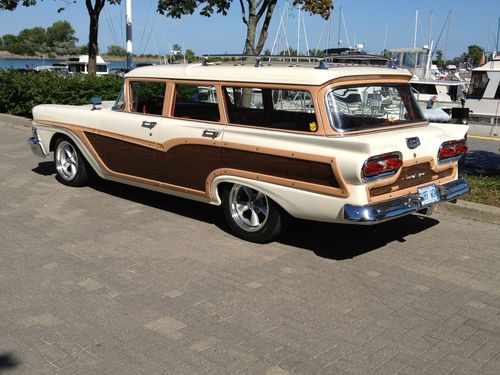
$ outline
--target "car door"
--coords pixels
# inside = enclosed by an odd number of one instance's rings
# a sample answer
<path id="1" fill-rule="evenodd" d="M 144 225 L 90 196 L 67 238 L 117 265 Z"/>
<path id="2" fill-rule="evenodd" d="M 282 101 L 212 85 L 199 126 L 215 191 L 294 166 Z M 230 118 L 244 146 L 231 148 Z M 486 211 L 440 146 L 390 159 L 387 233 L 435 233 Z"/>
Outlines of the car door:
<path id="1" fill-rule="evenodd" d="M 159 156 L 159 161 L 165 181 L 173 188 L 180 188 L 184 192 L 205 195 L 207 182 L 211 173 L 220 167 L 220 148 L 224 127 L 223 114 L 219 104 L 219 96 L 218 89 L 213 85 L 200 82 L 172 82 L 167 95 L 172 98 L 167 118 L 160 124 L 158 131 L 158 146 L 160 151 Z"/>
<path id="2" fill-rule="evenodd" d="M 116 173 L 123 177 L 136 177 L 149 180 L 162 181 L 162 173 L 158 165 L 158 147 L 157 142 L 158 130 L 163 119 L 166 85 L 165 81 L 134 80 L 127 83 L 124 90 L 128 93 L 128 103 L 119 99 L 112 110 L 103 110 L 99 131 L 86 135 L 89 141 L 102 162 L 109 171 Z"/>

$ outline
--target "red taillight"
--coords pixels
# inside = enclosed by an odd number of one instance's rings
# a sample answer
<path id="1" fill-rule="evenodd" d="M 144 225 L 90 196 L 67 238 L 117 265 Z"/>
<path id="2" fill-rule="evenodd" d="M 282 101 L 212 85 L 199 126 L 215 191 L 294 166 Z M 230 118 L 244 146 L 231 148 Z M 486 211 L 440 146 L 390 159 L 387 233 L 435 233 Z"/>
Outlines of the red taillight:
<path id="1" fill-rule="evenodd" d="M 365 163 L 362 170 L 364 177 L 373 177 L 382 174 L 390 172 L 394 172 L 401 167 L 403 163 L 400 158 L 399 154 L 393 153 L 388 154 L 384 154 L 375 156 L 368 159 Z"/>
<path id="2" fill-rule="evenodd" d="M 462 142 L 464 141 L 450 141 L 442 144 L 439 150 L 438 154 L 438 158 L 441 159 L 446 159 L 454 157 L 459 157 L 463 155 L 468 152 L 468 147 Z"/>

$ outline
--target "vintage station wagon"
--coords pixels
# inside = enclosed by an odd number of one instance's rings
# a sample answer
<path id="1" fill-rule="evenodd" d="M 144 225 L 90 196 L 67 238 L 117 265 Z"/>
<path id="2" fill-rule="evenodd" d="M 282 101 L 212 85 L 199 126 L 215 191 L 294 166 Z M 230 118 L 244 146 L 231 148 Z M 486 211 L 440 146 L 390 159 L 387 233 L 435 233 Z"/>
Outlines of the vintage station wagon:
<path id="1" fill-rule="evenodd" d="M 467 182 L 458 176 L 457 162 L 467 150 L 465 140 L 468 126 L 426 122 L 409 86 L 410 75 L 407 71 L 374 66 L 335 66 L 327 64 L 233 64 L 202 63 L 189 65 L 148 66 L 136 69 L 125 75 L 124 87 L 116 103 L 109 108 L 50 105 L 38 105 L 33 110 L 33 137 L 28 140 L 34 153 L 44 157 L 53 152 L 59 181 L 70 186 L 83 186 L 94 173 L 103 178 L 222 206 L 230 229 L 239 237 L 254 242 L 267 242 L 276 238 L 284 229 L 288 217 L 340 223 L 373 224 L 416 212 L 422 212 L 439 202 L 454 200 L 468 190 Z"/>

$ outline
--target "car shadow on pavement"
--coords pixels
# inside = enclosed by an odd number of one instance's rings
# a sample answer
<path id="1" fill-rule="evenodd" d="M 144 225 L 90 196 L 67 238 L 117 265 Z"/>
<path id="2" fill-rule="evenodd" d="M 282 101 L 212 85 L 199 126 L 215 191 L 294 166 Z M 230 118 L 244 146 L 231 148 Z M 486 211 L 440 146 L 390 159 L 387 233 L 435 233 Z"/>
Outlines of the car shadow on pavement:
<path id="1" fill-rule="evenodd" d="M 137 203 L 145 205 L 170 212 L 196 220 L 212 224 L 226 231 L 224 219 L 222 212 L 219 207 L 199 202 L 192 200 L 128 185 L 106 180 L 98 179 L 89 187 L 101 192 Z"/>
<path id="2" fill-rule="evenodd" d="M 288 230 L 277 242 L 287 245 L 312 251 L 318 256 L 325 258 L 339 260 L 349 259 L 382 247 L 394 241 L 403 242 L 407 236 L 418 233 L 438 224 L 437 220 L 421 215 L 410 215 L 392 221 L 371 226 L 334 224 L 296 219 L 291 220 Z M 215 225 L 219 229 L 231 234 L 230 230 L 225 221 L 222 211 L 219 207 L 187 199 L 111 181 L 106 181 L 98 178 L 89 186 L 94 190 L 117 197 L 200 221 Z M 32 171 L 44 175 L 50 175 L 55 174 L 55 167 L 53 162 L 42 162 Z"/>
<path id="3" fill-rule="evenodd" d="M 12 369 L 18 366 L 20 363 L 12 353 L 0 353 L 0 373 L 4 372 L 1 370 L 7 370 Z"/>
<path id="4" fill-rule="evenodd" d="M 52 161 L 48 161 L 44 162 L 40 162 L 36 168 L 32 169 L 32 171 L 36 173 L 44 176 L 48 176 L 56 173 L 55 163 Z"/>
<path id="5" fill-rule="evenodd" d="M 284 244 L 313 251 L 318 256 L 329 259 L 340 260 L 349 259 L 380 248 L 394 241 L 405 242 L 406 237 L 423 231 L 439 223 L 436 219 L 426 216 L 414 214 L 380 224 L 367 226 L 361 225 L 337 224 L 299 220 L 293 220 L 285 236 L 277 241 Z"/>
<path id="6" fill-rule="evenodd" d="M 286 233 L 276 241 L 286 245 L 312 251 L 318 256 L 325 258 L 339 260 L 349 259 L 384 246 L 392 241 L 405 242 L 405 237 L 425 230 L 439 223 L 436 219 L 421 215 L 410 215 L 393 221 L 373 226 L 345 225 L 293 219 Z M 91 186 L 98 191 L 186 217 L 214 225 L 227 233 L 231 234 L 220 207 L 210 205 L 153 191 L 144 194 L 145 190 L 128 185 L 107 181 L 99 180 Z"/>

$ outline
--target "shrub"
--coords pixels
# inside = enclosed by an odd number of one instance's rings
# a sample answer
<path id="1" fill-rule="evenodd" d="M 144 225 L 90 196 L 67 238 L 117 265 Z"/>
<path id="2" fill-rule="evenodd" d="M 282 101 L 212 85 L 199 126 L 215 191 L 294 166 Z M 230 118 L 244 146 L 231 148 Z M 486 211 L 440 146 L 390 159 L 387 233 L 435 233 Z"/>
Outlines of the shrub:
<path id="1" fill-rule="evenodd" d="M 123 78 L 113 75 L 97 76 L 79 75 L 63 76 L 58 73 L 15 70 L 11 69 L 6 71 L 0 70 L 0 113 L 4 113 L 30 117 L 32 108 L 39 104 L 59 104 L 78 105 L 89 104 L 91 96 L 99 96 L 104 100 L 113 100 L 117 98 L 123 82 Z"/>

